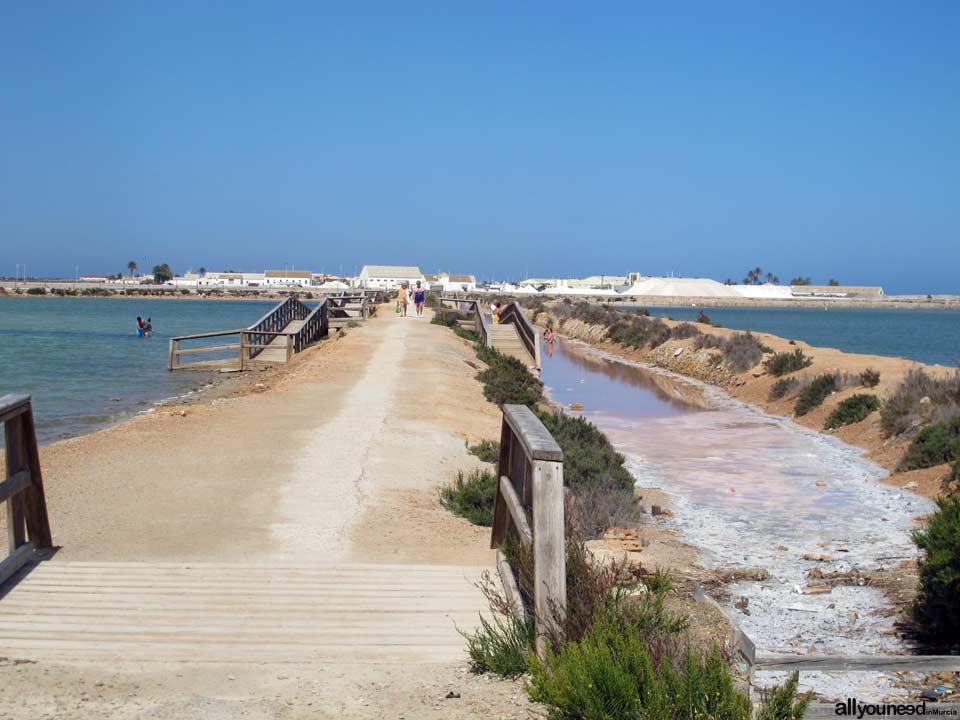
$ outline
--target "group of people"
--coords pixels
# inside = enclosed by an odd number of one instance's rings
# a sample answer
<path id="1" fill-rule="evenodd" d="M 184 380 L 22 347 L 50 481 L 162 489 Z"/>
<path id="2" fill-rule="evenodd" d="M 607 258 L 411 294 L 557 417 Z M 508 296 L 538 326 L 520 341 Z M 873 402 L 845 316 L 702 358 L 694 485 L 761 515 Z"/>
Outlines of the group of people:
<path id="1" fill-rule="evenodd" d="M 396 312 L 405 317 L 407 314 L 408 304 L 412 300 L 415 306 L 417 316 L 422 316 L 426 297 L 426 291 L 420 281 L 416 281 L 415 287 L 411 289 L 408 283 L 403 283 L 398 291 Z"/>

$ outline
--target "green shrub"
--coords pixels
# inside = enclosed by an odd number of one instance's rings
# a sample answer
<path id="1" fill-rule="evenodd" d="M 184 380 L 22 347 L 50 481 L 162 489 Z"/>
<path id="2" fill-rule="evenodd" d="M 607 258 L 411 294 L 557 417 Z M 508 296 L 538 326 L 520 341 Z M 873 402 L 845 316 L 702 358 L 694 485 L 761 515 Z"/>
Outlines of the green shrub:
<path id="1" fill-rule="evenodd" d="M 799 347 L 792 352 L 782 352 L 774 354 L 764 362 L 764 366 L 770 374 L 779 377 L 802 369 L 810 366 L 813 362 L 812 358 L 806 356 Z"/>
<path id="2" fill-rule="evenodd" d="M 488 365 L 488 369 L 481 371 L 476 378 L 484 384 L 484 394 L 486 399 L 500 406 L 507 404 L 519 404 L 531 406 L 537 403 L 542 397 L 543 383 L 531 374 L 525 365 L 517 359 L 503 354 L 493 348 L 477 344 L 475 348 L 479 359 Z"/>
<path id="3" fill-rule="evenodd" d="M 492 526 L 494 501 L 497 481 L 496 474 L 488 470 L 474 470 L 466 478 L 462 471 L 458 471 L 457 478 L 451 483 L 441 488 L 439 495 L 441 504 L 452 513 L 468 520 L 475 525 Z"/>
<path id="4" fill-rule="evenodd" d="M 914 531 L 913 540 L 924 553 L 919 562 L 920 585 L 919 594 L 912 608 L 914 619 L 918 626 L 919 633 L 941 647 L 948 648 L 960 642 L 960 542 L 960 495 L 947 499 L 941 498 L 937 500 L 938 509 L 929 519 L 927 529 Z"/>
<path id="5" fill-rule="evenodd" d="M 31 287 L 26 290 L 26 294 L 31 295 L 46 295 L 47 293 L 46 289 L 42 287 Z"/>
<path id="6" fill-rule="evenodd" d="M 862 421 L 872 412 L 879 409 L 881 404 L 879 399 L 875 395 L 869 394 L 856 394 L 840 402 L 828 418 L 825 425 L 825 429 L 834 429 L 846 425 Z"/>
<path id="7" fill-rule="evenodd" d="M 686 339 L 703 334 L 695 325 L 685 322 L 673 327 L 670 331 L 670 337 L 673 339 Z"/>
<path id="8" fill-rule="evenodd" d="M 530 700 L 547 705 L 549 718 L 556 720 L 636 720 L 642 718 L 653 720 L 674 720 L 678 718 L 728 718 L 732 720 L 750 720 L 752 708 L 749 697 L 737 689 L 728 667 L 716 648 L 705 658 L 699 657 L 689 648 L 673 661 L 667 652 L 660 655 L 659 663 L 648 647 L 650 636 L 612 608 L 600 610 L 592 626 L 580 641 L 570 642 L 556 653 L 549 653 L 546 664 L 531 656 L 529 663 L 531 676 L 527 689 Z"/>
<path id="9" fill-rule="evenodd" d="M 762 691 L 761 705 L 756 716 L 756 720 L 800 720 L 804 716 L 813 696 L 809 692 L 798 696 L 799 672 L 795 671 L 789 676 L 784 684 Z"/>
<path id="10" fill-rule="evenodd" d="M 355 328 L 360 327 L 360 323 L 356 320 L 354 319 L 350 319 L 347 324 L 346 327 L 351 328 Z"/>
<path id="11" fill-rule="evenodd" d="M 498 441 L 483 440 L 476 444 L 468 446 L 469 452 L 484 462 L 491 463 L 495 463 L 499 462 L 500 445 Z"/>
<path id="12" fill-rule="evenodd" d="M 910 470 L 930 467 L 960 459 L 960 414 L 947 422 L 935 422 L 924 427 L 912 442 L 897 470 Z"/>
<path id="13" fill-rule="evenodd" d="M 722 338 L 716 335 L 708 334 L 702 334 L 698 336 L 694 344 L 694 349 L 711 348 L 719 348 L 731 370 L 737 373 L 745 372 L 756 365 L 761 359 L 767 348 L 749 332 L 737 333 L 727 338 Z"/>
<path id="14" fill-rule="evenodd" d="M 480 616 L 480 626 L 472 633 L 460 631 L 466 640 L 471 670 L 478 673 L 492 673 L 501 677 L 512 678 L 524 674 L 527 670 L 528 657 L 531 655 L 534 636 L 533 624 L 524 618 L 509 614 L 507 615 L 494 615 L 492 621 Z"/>
<path id="15" fill-rule="evenodd" d="M 564 483 L 575 491 L 585 485 L 595 484 L 607 479 L 611 480 L 617 489 L 629 492 L 632 497 L 635 480 L 624 465 L 624 457 L 614 449 L 609 440 L 599 429 L 583 417 L 572 416 L 559 412 L 534 411 L 564 452 Z"/>
<path id="16" fill-rule="evenodd" d="M 881 408 L 881 426 L 888 436 L 902 433 L 920 422 L 930 419 L 947 419 L 960 413 L 960 369 L 952 377 L 944 378 L 934 377 L 921 368 L 910 370 Z M 921 399 L 929 398 L 929 408 L 921 413 Z"/>
<path id="17" fill-rule="evenodd" d="M 438 308 L 435 312 L 433 317 L 431 320 L 431 324 L 442 325 L 449 327 L 453 327 L 457 326 L 458 314 L 456 311 L 450 309 Z"/>
<path id="18" fill-rule="evenodd" d="M 794 378 L 782 378 L 776 381 L 771 387 L 769 395 L 769 400 L 772 401 L 778 400 L 784 397 L 795 388 L 798 386 L 798 381 Z"/>
<path id="19" fill-rule="evenodd" d="M 866 368 L 860 375 L 860 381 L 863 386 L 869 388 L 875 387 L 879 384 L 881 376 L 879 372 L 871 368 Z"/>
<path id="20" fill-rule="evenodd" d="M 800 392 L 794 410 L 797 416 L 805 415 L 815 408 L 820 406 L 827 397 L 840 388 L 836 374 L 829 373 L 817 376 Z"/>

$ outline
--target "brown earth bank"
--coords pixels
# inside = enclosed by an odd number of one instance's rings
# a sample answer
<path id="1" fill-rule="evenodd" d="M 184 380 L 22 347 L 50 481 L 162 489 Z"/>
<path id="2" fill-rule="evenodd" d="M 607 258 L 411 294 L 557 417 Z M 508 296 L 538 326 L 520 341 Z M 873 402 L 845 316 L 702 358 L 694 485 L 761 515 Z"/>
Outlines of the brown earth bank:
<path id="1" fill-rule="evenodd" d="M 798 348 L 813 361 L 810 366 L 792 374 L 799 379 L 810 378 L 823 373 L 836 372 L 857 375 L 869 368 L 880 372 L 880 383 L 874 388 L 849 387 L 832 394 L 819 406 L 801 417 L 793 413 L 794 397 L 769 400 L 771 387 L 779 379 L 767 373 L 761 363 L 744 373 L 734 373 L 715 357 L 718 350 L 710 348 L 694 349 L 695 338 L 667 341 L 655 348 L 628 348 L 607 339 L 607 328 L 599 325 L 589 325 L 578 319 L 564 319 L 550 312 L 549 308 L 535 318 L 539 325 L 551 325 L 558 333 L 587 343 L 605 352 L 625 359 L 678 373 L 721 388 L 731 396 L 774 415 L 788 417 L 807 428 L 833 435 L 847 443 L 865 449 L 865 457 L 890 472 L 883 482 L 900 487 L 906 486 L 930 499 L 957 490 L 946 483 L 951 468 L 947 465 L 898 473 L 897 468 L 909 443 L 909 435 L 886 437 L 881 429 L 879 412 L 874 411 L 863 420 L 834 430 L 824 430 L 825 421 L 841 401 L 857 393 L 873 393 L 882 400 L 891 394 L 910 370 L 923 369 L 934 376 L 945 377 L 955 372 L 952 368 L 927 365 L 907 359 L 848 353 L 831 348 L 823 348 L 765 333 L 752 333 L 774 352 L 792 352 Z M 726 338 L 742 331 L 697 324 L 702 332 Z M 662 319 L 671 328 L 681 322 Z"/>

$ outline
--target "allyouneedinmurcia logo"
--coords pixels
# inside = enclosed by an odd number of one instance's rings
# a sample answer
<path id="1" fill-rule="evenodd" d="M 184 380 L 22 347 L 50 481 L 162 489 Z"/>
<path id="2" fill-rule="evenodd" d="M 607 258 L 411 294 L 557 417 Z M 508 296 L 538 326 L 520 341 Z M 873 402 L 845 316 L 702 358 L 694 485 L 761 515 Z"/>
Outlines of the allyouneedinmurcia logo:
<path id="1" fill-rule="evenodd" d="M 933 705 L 928 706 L 926 701 L 911 704 L 901 703 L 862 703 L 854 698 L 848 698 L 843 702 L 835 703 L 835 715 L 860 719 L 867 717 L 921 717 L 925 716 L 958 717 L 960 713 L 955 706 L 949 707 Z"/>

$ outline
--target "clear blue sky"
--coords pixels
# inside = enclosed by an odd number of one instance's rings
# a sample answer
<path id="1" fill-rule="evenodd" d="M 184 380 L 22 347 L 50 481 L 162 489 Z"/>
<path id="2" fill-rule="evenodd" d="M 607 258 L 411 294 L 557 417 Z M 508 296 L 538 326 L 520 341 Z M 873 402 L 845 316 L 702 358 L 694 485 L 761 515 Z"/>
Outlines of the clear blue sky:
<path id="1" fill-rule="evenodd" d="M 417 263 L 426 271 L 447 270 L 505 277 L 637 272 L 740 278 L 756 264 L 781 276 L 882 284 L 891 292 L 960 292 L 960 2 L 945 2 L 665 3 L 466 3 L 82 2 L 5 2 L 0 30 L 0 274 L 13 275 L 16 263 L 27 263 L 30 274 L 63 275 L 123 271 L 127 263 L 258 270 L 289 264 L 315 270 L 354 272 L 363 263 Z"/>

